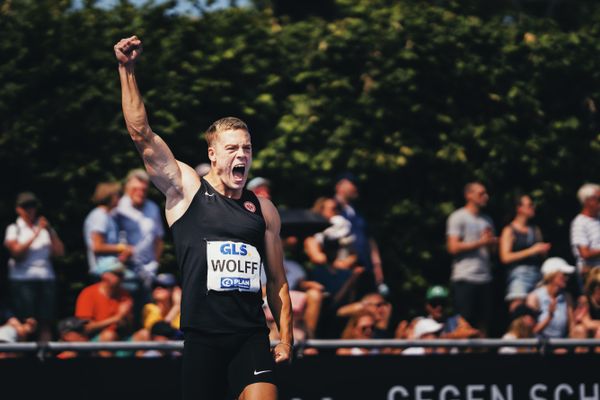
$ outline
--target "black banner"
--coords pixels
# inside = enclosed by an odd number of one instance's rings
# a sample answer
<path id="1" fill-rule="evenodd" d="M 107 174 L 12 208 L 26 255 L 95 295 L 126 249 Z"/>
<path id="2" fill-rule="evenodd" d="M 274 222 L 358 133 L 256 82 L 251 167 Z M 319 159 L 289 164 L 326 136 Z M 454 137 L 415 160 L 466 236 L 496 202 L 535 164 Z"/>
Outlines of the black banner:
<path id="1" fill-rule="evenodd" d="M 345 400 L 349 399 L 416 400 L 600 400 L 600 355 L 591 354 L 558 356 L 472 354 L 448 356 L 418 356 L 306 357 L 295 360 L 292 365 L 279 367 L 277 373 L 280 384 L 280 399 L 299 400 Z M 163 400 L 180 398 L 180 359 L 160 358 L 152 359 L 130 358 L 82 358 L 67 360 L 22 358 L 16 359 L 0 360 L 0 385 L 4 398 L 43 399 Z"/>

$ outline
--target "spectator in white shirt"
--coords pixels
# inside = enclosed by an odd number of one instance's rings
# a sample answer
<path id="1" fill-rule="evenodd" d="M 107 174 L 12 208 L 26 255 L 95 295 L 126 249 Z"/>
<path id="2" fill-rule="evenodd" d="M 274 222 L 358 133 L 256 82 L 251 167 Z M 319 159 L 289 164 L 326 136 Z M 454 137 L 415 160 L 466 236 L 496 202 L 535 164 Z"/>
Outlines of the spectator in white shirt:
<path id="1" fill-rule="evenodd" d="M 590 269 L 600 265 L 600 220 L 598 216 L 600 209 L 600 185 L 588 183 L 583 185 L 577 192 L 577 196 L 582 206 L 582 210 L 574 219 L 571 224 L 570 235 L 572 250 L 576 260 L 576 265 L 579 273 L 578 278 L 580 290 L 583 288 L 583 283 Z"/>
<path id="2" fill-rule="evenodd" d="M 14 224 L 9 225 L 6 231 L 4 243 L 10 254 L 9 266 L 10 298 L 12 309 L 18 319 L 22 320 L 33 318 L 40 322 L 40 340 L 51 340 L 51 326 L 55 316 L 56 293 L 55 282 L 55 274 L 51 261 L 51 257 L 62 256 L 64 252 L 64 245 L 56 232 L 50 225 L 47 219 L 39 213 L 40 203 L 36 196 L 30 192 L 19 193 L 16 202 L 16 212 L 19 216 Z"/>

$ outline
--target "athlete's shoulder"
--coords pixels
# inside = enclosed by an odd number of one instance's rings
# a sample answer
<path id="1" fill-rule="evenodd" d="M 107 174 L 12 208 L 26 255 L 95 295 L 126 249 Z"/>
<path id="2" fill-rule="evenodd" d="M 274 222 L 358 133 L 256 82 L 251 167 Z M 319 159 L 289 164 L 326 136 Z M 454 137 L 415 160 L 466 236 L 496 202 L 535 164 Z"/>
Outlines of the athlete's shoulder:
<path id="1" fill-rule="evenodd" d="M 186 212 L 193 200 L 201 185 L 200 179 L 195 170 L 188 165 L 180 161 L 177 161 L 181 175 L 181 187 L 177 188 L 174 188 L 166 193 L 166 216 L 169 227 L 171 226 Z"/>

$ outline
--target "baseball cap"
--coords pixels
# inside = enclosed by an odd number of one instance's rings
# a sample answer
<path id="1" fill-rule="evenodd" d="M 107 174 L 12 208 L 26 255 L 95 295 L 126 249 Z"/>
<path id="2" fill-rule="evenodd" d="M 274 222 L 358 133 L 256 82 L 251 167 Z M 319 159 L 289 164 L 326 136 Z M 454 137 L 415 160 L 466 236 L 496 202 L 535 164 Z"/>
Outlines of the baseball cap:
<path id="1" fill-rule="evenodd" d="M 100 275 L 105 273 L 110 272 L 123 275 L 125 273 L 126 269 L 125 265 L 119 261 L 117 257 L 104 257 L 99 259 L 96 265 L 96 272 Z"/>
<path id="2" fill-rule="evenodd" d="M 16 206 L 21 207 L 28 205 L 32 206 L 39 207 L 40 203 L 39 199 L 31 192 L 23 192 L 18 194 L 16 201 Z"/>
<path id="3" fill-rule="evenodd" d="M 444 298 L 444 299 L 448 298 L 449 294 L 448 290 L 444 287 L 439 285 L 436 285 L 429 288 L 426 293 L 426 300 L 430 301 L 431 300 L 438 298 Z"/>
<path id="4" fill-rule="evenodd" d="M 161 273 L 156 276 L 153 282 L 153 287 L 163 287 L 170 288 L 176 286 L 177 282 L 177 281 L 174 275 L 170 273 Z"/>
<path id="5" fill-rule="evenodd" d="M 59 321 L 58 326 L 58 330 L 61 336 L 69 332 L 74 332 L 83 333 L 85 325 L 90 321 L 84 319 L 80 319 L 76 317 L 68 317 Z"/>
<path id="6" fill-rule="evenodd" d="M 576 268 L 570 265 L 563 259 L 559 257 L 551 257 L 546 259 L 541 267 L 541 271 L 544 276 L 552 274 L 556 272 L 561 272 L 566 274 L 570 274 L 574 272 Z"/>
<path id="7" fill-rule="evenodd" d="M 432 333 L 436 333 L 442 330 L 443 324 L 439 323 L 433 319 L 429 318 L 421 318 L 415 325 L 413 335 L 415 339 L 419 339 L 424 335 Z"/>
<path id="8" fill-rule="evenodd" d="M 253 190 L 261 186 L 270 186 L 270 182 L 268 179 L 261 177 L 255 177 L 248 182 L 247 186 L 247 190 Z"/>

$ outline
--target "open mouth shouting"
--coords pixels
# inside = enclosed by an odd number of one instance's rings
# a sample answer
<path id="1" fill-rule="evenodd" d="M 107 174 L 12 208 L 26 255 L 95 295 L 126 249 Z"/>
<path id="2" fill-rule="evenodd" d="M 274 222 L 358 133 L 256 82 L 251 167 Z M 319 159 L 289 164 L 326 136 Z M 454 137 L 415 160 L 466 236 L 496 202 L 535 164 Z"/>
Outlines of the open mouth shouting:
<path id="1" fill-rule="evenodd" d="M 234 183 L 238 184 L 242 184 L 244 180 L 246 171 L 246 164 L 242 163 L 238 163 L 233 166 L 232 173 Z"/>

